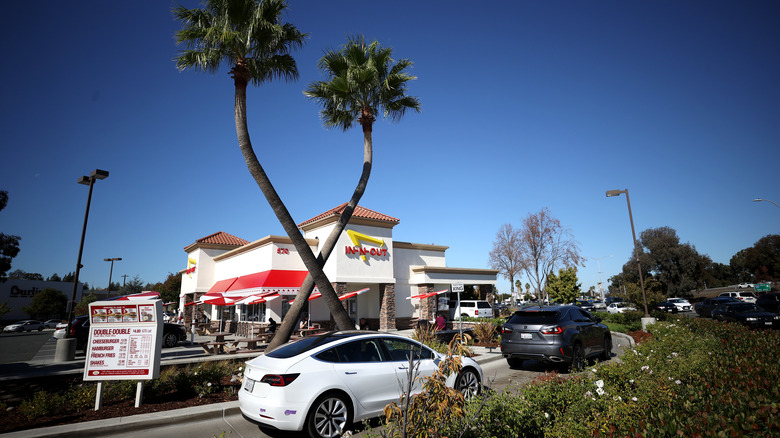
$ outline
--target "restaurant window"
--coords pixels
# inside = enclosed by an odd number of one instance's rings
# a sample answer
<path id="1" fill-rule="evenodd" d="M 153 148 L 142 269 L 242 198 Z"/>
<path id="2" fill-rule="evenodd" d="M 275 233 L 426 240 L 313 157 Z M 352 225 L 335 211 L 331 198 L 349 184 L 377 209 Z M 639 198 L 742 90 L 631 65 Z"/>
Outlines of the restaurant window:
<path id="1" fill-rule="evenodd" d="M 249 305 L 249 304 L 241 306 L 241 321 L 248 321 L 265 322 L 266 308 L 266 303 L 258 303 L 260 304 Z"/>

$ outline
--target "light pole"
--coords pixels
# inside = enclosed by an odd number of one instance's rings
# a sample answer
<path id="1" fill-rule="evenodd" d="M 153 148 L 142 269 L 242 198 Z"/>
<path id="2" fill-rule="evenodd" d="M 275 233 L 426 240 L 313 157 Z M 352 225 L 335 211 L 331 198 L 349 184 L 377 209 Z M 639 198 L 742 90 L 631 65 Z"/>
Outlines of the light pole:
<path id="1" fill-rule="evenodd" d="M 602 274 L 600 266 L 600 260 L 606 258 L 610 258 L 614 256 L 612 255 L 608 255 L 610 256 L 606 256 L 598 258 L 590 258 L 597 260 L 598 265 L 599 281 L 598 285 L 599 287 L 599 291 L 600 297 L 603 302 L 605 298 L 602 287 L 602 278 L 601 274 Z"/>
<path id="2" fill-rule="evenodd" d="M 766 199 L 759 198 L 755 198 L 754 201 L 754 202 L 758 202 L 763 201 L 769 202 L 773 204 L 779 208 L 780 208 L 780 205 L 779 205 L 773 201 Z"/>
<path id="3" fill-rule="evenodd" d="M 610 190 L 606 191 L 606 197 L 611 197 L 618 196 L 625 192 L 627 201 L 629 215 L 630 219 L 632 234 L 634 245 L 635 256 L 637 263 L 638 270 L 645 314 L 643 319 L 651 318 L 648 311 L 647 301 L 646 297 L 641 266 L 639 255 L 638 247 L 635 235 L 635 231 L 632 214 L 628 190 Z"/>
<path id="4" fill-rule="evenodd" d="M 114 261 L 120 261 L 123 259 L 121 258 L 104 258 L 104 261 L 108 261 L 111 262 L 111 265 L 109 278 L 108 291 L 107 293 L 110 298 L 111 289 L 111 285 L 113 268 Z"/>
<path id="5" fill-rule="evenodd" d="M 92 193 L 94 184 L 97 179 L 104 179 L 109 176 L 109 172 L 104 170 L 96 169 L 88 176 L 82 176 L 77 181 L 79 184 L 88 185 L 89 189 L 80 243 L 75 273 L 73 282 L 73 286 L 67 321 L 66 335 L 62 339 L 58 341 L 55 356 L 55 361 L 69 361 L 74 359 L 76 342 L 76 338 L 69 338 L 72 324 L 75 302 L 80 270 L 82 266 L 81 262 L 91 200 Z"/>

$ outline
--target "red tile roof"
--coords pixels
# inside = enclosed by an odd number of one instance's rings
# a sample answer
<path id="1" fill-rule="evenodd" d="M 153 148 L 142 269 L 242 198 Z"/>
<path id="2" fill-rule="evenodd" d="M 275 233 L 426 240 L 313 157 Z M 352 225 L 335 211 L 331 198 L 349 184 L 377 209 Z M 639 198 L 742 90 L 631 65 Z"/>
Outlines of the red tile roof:
<path id="1" fill-rule="evenodd" d="M 355 209 L 352 216 L 354 218 L 361 218 L 377 220 L 390 222 L 399 223 L 399 219 L 362 207 L 358 205 Z M 348 203 L 344 203 L 336 207 L 310 219 L 299 224 L 298 225 L 299 228 L 314 222 L 330 217 L 337 217 L 342 215 Z"/>
<path id="2" fill-rule="evenodd" d="M 224 232 L 220 231 L 213 234 L 196 240 L 196 243 L 205 244 L 230 245 L 233 246 L 241 246 L 251 243 L 248 241 Z"/>

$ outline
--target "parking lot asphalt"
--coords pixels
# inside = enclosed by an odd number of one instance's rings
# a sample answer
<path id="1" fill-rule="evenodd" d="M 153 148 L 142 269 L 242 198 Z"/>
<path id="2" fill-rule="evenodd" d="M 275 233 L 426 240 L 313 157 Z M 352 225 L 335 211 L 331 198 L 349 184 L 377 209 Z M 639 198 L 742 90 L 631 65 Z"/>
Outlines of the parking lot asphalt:
<path id="1" fill-rule="evenodd" d="M 142 431 L 159 426 L 169 425 L 173 422 L 184 422 L 214 418 L 220 418 L 239 414 L 240 410 L 237 399 L 236 401 L 161 412 L 108 419 L 13 432 L 5 434 L 0 434 L 0 438 L 87 437 L 103 437 Z M 0 381 L 14 379 L 61 374 L 83 374 L 85 358 L 83 354 L 72 361 L 62 363 L 53 361 L 56 342 L 52 337 L 30 361 L 20 363 L 0 364 Z M 161 358 L 161 365 L 183 364 L 201 361 L 243 358 L 249 359 L 256 357 L 259 353 L 245 353 L 210 355 L 203 350 L 199 343 L 213 340 L 209 337 L 196 335 L 191 339 L 175 347 L 162 349 Z M 476 361 L 481 364 L 503 359 L 500 349 L 475 346 L 469 348 L 474 352 Z M 634 345 L 634 340 L 628 335 L 612 332 L 613 346 L 620 351 Z M 392 332 L 402 336 L 411 337 L 413 330 L 401 330 Z"/>

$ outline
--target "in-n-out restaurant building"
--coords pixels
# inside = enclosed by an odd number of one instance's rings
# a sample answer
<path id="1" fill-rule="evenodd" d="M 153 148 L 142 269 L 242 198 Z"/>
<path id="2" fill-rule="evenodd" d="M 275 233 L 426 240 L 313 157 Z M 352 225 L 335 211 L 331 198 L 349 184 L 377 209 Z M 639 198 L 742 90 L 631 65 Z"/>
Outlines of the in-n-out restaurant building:
<path id="1" fill-rule="evenodd" d="M 487 269 L 457 268 L 447 267 L 445 257 L 446 246 L 405 242 L 394 239 L 393 228 L 400 222 L 396 218 L 358 206 L 323 269 L 340 297 L 349 296 L 341 301 L 354 321 L 365 320 L 371 329 L 389 330 L 407 328 L 411 319 L 434 320 L 436 310 L 445 310 L 450 293 L 433 294 L 444 290 L 449 291 L 452 284 L 471 285 L 488 293 L 490 303 L 498 271 Z M 236 321 L 266 321 L 272 317 L 278 322 L 283 318 L 306 276 L 307 272 L 289 237 L 269 236 L 250 242 L 223 232 L 219 232 L 203 238 L 184 248 L 188 259 L 188 268 L 182 271 L 180 306 L 188 323 L 194 318 L 201 321 L 201 311 L 213 321 L 224 318 Z M 326 240 L 347 205 L 343 204 L 298 225 L 314 254 L 320 253 L 320 243 Z M 313 299 L 307 302 L 310 321 L 320 323 L 324 327 L 334 326 L 324 299 Z M 258 304 L 240 304 L 221 306 L 205 304 L 191 304 L 219 294 L 230 300 L 239 300 L 251 296 L 263 296 L 266 302 Z M 425 298 L 412 298 L 424 294 L 432 295 Z"/>

